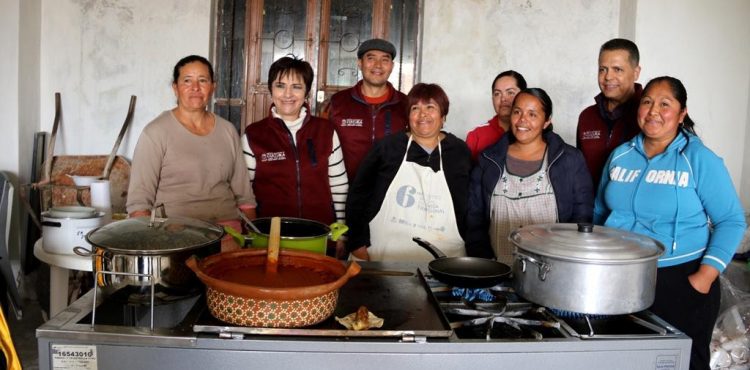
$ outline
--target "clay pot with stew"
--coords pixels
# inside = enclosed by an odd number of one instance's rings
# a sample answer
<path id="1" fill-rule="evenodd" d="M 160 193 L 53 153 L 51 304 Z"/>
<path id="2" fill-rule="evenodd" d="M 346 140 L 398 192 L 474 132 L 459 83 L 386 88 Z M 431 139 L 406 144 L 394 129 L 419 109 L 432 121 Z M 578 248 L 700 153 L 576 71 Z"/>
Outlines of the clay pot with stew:
<path id="1" fill-rule="evenodd" d="M 225 322 L 242 326 L 291 328 L 313 325 L 323 321 L 332 315 L 337 304 L 339 289 L 352 277 L 359 273 L 361 267 L 355 262 L 351 262 L 348 267 L 336 259 L 315 253 L 282 249 L 279 253 L 277 273 L 266 273 L 267 250 L 246 249 L 213 255 L 199 261 L 194 257 L 187 260 L 187 265 L 207 287 L 206 297 L 209 310 L 214 317 Z"/>

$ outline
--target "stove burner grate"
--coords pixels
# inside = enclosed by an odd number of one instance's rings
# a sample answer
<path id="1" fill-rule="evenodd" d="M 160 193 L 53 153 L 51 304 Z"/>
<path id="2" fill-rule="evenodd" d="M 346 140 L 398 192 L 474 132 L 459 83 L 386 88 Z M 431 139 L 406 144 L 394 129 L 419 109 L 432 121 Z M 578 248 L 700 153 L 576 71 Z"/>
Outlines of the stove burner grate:
<path id="1" fill-rule="evenodd" d="M 446 315 L 451 321 L 450 325 L 460 338 L 483 338 L 488 341 L 494 339 L 533 339 L 540 340 L 546 337 L 561 337 L 559 329 L 560 323 L 551 318 L 542 307 L 532 308 L 528 305 L 524 305 L 519 309 L 506 307 L 497 311 L 484 308 L 473 309 L 451 308 L 445 310 Z"/>

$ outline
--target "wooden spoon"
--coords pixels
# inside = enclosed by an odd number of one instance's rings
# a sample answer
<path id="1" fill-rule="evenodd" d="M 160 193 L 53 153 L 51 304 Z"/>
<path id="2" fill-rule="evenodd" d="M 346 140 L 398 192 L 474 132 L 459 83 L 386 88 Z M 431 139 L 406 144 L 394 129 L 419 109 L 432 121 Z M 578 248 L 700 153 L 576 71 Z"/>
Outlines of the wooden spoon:
<path id="1" fill-rule="evenodd" d="M 278 267 L 278 259 L 280 244 L 280 237 L 281 217 L 272 217 L 271 222 L 268 243 L 268 247 L 266 265 L 266 274 L 276 274 Z"/>

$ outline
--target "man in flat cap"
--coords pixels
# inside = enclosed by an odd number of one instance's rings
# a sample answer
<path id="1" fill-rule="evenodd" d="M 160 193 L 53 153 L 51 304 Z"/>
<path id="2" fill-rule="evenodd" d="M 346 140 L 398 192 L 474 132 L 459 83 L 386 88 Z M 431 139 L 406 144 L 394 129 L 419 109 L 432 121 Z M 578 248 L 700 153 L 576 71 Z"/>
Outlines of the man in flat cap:
<path id="1" fill-rule="evenodd" d="M 384 39 L 370 39 L 360 45 L 357 52 L 358 61 L 357 63 L 362 75 L 362 80 L 352 87 L 338 92 L 331 97 L 327 116 L 335 125 L 341 144 L 346 168 L 350 184 L 355 177 L 360 163 L 376 141 L 388 135 L 405 130 L 408 123 L 407 104 L 406 96 L 394 88 L 388 79 L 393 69 L 396 52 L 394 45 Z"/>

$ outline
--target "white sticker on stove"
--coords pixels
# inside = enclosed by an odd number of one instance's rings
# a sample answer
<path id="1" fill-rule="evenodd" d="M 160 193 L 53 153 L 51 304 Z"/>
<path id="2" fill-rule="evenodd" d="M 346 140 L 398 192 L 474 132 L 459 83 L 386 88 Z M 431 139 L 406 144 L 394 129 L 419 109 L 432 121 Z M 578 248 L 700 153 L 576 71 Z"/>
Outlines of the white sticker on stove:
<path id="1" fill-rule="evenodd" d="M 677 369 L 677 356 L 657 356 L 656 362 L 655 369 L 660 370 L 673 370 Z"/>
<path id="2" fill-rule="evenodd" d="M 97 354 L 95 345 L 72 345 L 52 344 L 52 369 L 57 370 L 71 370 L 75 369 L 82 370 L 97 370 Z"/>

